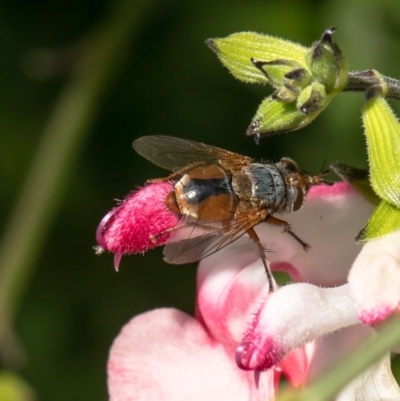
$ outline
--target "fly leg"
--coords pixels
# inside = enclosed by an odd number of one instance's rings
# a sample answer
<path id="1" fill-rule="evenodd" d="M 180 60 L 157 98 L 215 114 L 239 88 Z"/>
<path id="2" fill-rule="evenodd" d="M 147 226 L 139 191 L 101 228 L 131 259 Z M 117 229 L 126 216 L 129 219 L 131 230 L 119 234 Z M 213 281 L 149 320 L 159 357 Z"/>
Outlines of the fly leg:
<path id="1" fill-rule="evenodd" d="M 267 222 L 274 225 L 281 226 L 284 228 L 284 232 L 286 232 L 292 236 L 295 240 L 301 244 L 303 248 L 306 252 L 310 249 L 310 245 L 309 245 L 302 240 L 292 231 L 291 232 L 291 228 L 290 224 L 283 220 L 277 218 L 271 215 L 268 215 L 265 220 Z"/>
<path id="2" fill-rule="evenodd" d="M 251 228 L 247 230 L 247 232 L 253 241 L 254 241 L 258 248 L 262 262 L 264 266 L 266 273 L 270 292 L 273 292 L 274 289 L 273 284 L 272 274 L 266 260 L 265 251 L 261 243 L 257 234 L 254 229 L 255 228 Z"/>

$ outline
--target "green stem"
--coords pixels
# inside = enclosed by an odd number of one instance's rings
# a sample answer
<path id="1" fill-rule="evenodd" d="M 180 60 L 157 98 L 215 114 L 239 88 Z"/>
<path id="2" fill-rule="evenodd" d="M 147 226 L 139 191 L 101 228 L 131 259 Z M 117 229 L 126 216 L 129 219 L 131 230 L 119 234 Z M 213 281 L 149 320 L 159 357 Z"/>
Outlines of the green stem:
<path id="1" fill-rule="evenodd" d="M 21 193 L 0 246 L 0 344 L 6 334 L 10 329 L 16 311 L 33 271 L 34 266 L 55 215 L 59 209 L 66 183 L 81 152 L 83 145 L 100 104 L 101 97 L 110 85 L 115 74 L 129 50 L 128 46 L 143 13 L 148 8 L 149 2 L 144 0 L 120 0 L 109 13 L 110 17 L 92 33 L 86 42 L 72 78 L 63 91 L 44 132 Z"/>
<path id="2" fill-rule="evenodd" d="M 343 91 L 356 92 L 364 92 L 369 91 L 372 89 L 381 87 L 383 85 L 387 87 L 387 92 L 384 97 L 391 98 L 396 100 L 400 100 L 400 81 L 396 79 L 385 76 L 380 74 L 375 70 L 364 70 L 366 71 L 354 72 L 349 72 L 348 77 L 348 82 L 346 87 Z"/>
<path id="3" fill-rule="evenodd" d="M 288 390 L 282 393 L 281 397 L 279 397 L 279 401 L 329 401 L 341 391 L 349 382 L 355 378 L 371 365 L 381 358 L 393 348 L 399 344 L 400 321 L 400 317 L 396 317 L 385 324 L 379 331 L 379 335 L 370 339 L 361 345 L 357 350 L 315 382 L 302 390 Z"/>

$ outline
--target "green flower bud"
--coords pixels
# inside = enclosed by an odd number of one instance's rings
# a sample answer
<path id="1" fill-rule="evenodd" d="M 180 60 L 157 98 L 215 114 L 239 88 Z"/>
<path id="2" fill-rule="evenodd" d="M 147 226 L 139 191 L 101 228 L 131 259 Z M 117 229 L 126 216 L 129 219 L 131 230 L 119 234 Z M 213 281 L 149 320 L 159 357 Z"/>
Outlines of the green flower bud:
<path id="1" fill-rule="evenodd" d="M 309 115 L 313 113 L 318 113 L 327 105 L 325 104 L 331 100 L 327 96 L 325 89 L 323 85 L 317 82 L 313 82 L 312 84 L 303 89 L 297 99 L 297 106 L 298 110 L 304 113 Z"/>
<path id="2" fill-rule="evenodd" d="M 301 91 L 296 103 L 290 102 L 284 102 L 278 97 L 276 92 L 271 96 L 265 99 L 259 107 L 251 123 L 246 132 L 246 135 L 256 135 L 256 142 L 264 135 L 267 135 L 290 131 L 297 130 L 307 125 L 318 116 L 330 101 L 332 97 L 326 95 L 323 85 L 315 82 Z"/>
<path id="3" fill-rule="evenodd" d="M 365 242 L 369 240 L 376 239 L 390 233 L 400 230 L 400 209 L 390 203 L 382 200 L 374 211 L 366 225 L 364 229 L 360 233 L 357 237 L 357 242 Z"/>
<path id="4" fill-rule="evenodd" d="M 254 66 L 264 73 L 268 81 L 272 87 L 277 88 L 273 95 L 277 99 L 284 102 L 292 102 L 296 100 L 302 88 L 304 88 L 311 80 L 311 74 L 298 63 L 287 60 L 274 60 L 269 62 L 252 59 Z"/>
<path id="5" fill-rule="evenodd" d="M 303 68 L 298 68 L 292 70 L 285 74 L 283 81 L 283 85 L 288 88 L 292 88 L 293 90 L 297 89 L 296 93 L 299 93 L 301 89 L 305 88 L 311 81 L 312 77 L 309 71 Z"/>
<path id="6" fill-rule="evenodd" d="M 347 63 L 338 46 L 332 42 L 332 35 L 336 28 L 329 28 L 324 33 L 319 41 L 315 43 L 306 56 L 307 63 L 312 73 L 314 79 L 324 85 L 327 93 L 336 90 L 342 90 L 345 86 L 347 82 Z"/>
<path id="7" fill-rule="evenodd" d="M 246 135 L 257 135 L 257 141 L 259 138 L 259 133 L 267 131 L 271 134 L 298 129 L 303 123 L 307 116 L 298 110 L 295 103 L 286 103 L 275 100 L 273 96 L 270 96 L 263 100 L 246 132 Z"/>
<path id="8" fill-rule="evenodd" d="M 378 196 L 382 199 L 396 207 L 400 207 L 400 124 L 393 113 L 388 104 L 381 96 L 368 99 L 363 107 L 362 114 L 363 122 L 366 136 L 369 160 L 371 185 Z"/>
<path id="9" fill-rule="evenodd" d="M 311 81 L 311 74 L 298 63 L 294 61 L 286 60 L 259 61 L 253 58 L 251 60 L 254 66 L 263 72 L 272 87 L 278 88 L 286 83 L 290 82 L 295 86 L 303 87 Z"/>
<path id="10" fill-rule="evenodd" d="M 244 32 L 231 35 L 225 38 L 209 39 L 205 42 L 217 55 L 221 61 L 237 79 L 241 80 L 248 83 L 256 83 L 263 84 L 267 82 L 265 74 L 259 69 L 254 66 L 252 59 L 268 61 L 279 60 L 288 60 L 288 62 L 307 68 L 305 60 L 305 56 L 307 52 L 306 48 L 295 43 L 271 36 L 259 34 L 251 32 Z"/>
<path id="11" fill-rule="evenodd" d="M 206 42 L 235 77 L 247 83 L 269 83 L 275 90 L 270 98 L 265 99 L 259 107 L 247 131 L 247 135 L 256 135 L 256 141 L 263 136 L 275 133 L 300 129 L 311 122 L 329 103 L 335 94 L 339 93 L 347 83 L 347 69 L 346 62 L 337 46 L 332 41 L 333 28 L 326 30 L 319 42 L 309 49 L 288 41 L 270 36 L 248 32 L 234 34 L 222 39 L 211 39 Z"/>

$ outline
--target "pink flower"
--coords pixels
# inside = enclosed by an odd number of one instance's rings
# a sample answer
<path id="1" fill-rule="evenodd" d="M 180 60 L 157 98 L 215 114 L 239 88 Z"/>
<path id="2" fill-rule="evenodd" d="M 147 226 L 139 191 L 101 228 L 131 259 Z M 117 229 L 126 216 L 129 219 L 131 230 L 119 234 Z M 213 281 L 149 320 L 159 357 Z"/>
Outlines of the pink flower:
<path id="1" fill-rule="evenodd" d="M 186 400 L 274 400 L 279 372 L 284 373 L 293 386 L 304 385 L 318 377 L 366 338 L 376 335 L 375 330 L 359 323 L 356 307 L 350 296 L 347 273 L 362 247 L 353 241 L 374 208 L 347 184 L 337 184 L 332 187 L 319 186 L 311 189 L 303 210 L 285 216 L 298 236 L 312 246 L 306 253 L 298 242 L 278 227 L 263 223 L 257 226 L 256 230 L 264 247 L 273 251 L 267 254 L 272 270 L 286 271 L 296 283 L 285 286 L 273 293 L 269 292 L 264 270 L 253 242 L 244 236 L 220 251 L 202 260 L 198 270 L 196 319 L 176 310 L 162 309 L 153 311 L 134 317 L 124 328 L 113 344 L 110 354 L 108 368 L 110 401 L 161 399 Z M 350 383 L 338 396 L 336 400 L 375 399 L 399 399 L 400 391 L 391 374 L 388 355 Z"/>
<path id="2" fill-rule="evenodd" d="M 170 211 L 165 204 L 165 200 L 170 192 L 173 191 L 173 184 L 169 182 L 161 182 L 145 186 L 139 190 L 128 195 L 120 204 L 112 210 L 103 218 L 96 231 L 96 240 L 101 249 L 115 253 L 114 261 L 115 269 L 118 270 L 121 258 L 123 254 L 143 253 L 148 250 L 157 246 L 164 245 L 169 238 L 169 234 L 165 234 L 157 237 L 160 233 L 167 229 L 175 226 L 179 220 L 180 216 Z"/>
<path id="3" fill-rule="evenodd" d="M 264 373 L 256 386 L 254 382 L 254 373 L 242 371 L 236 367 L 233 357 L 224 346 L 210 336 L 205 327 L 197 320 L 182 312 L 172 309 L 159 309 L 138 316 L 131 320 L 124 328 L 113 344 L 108 364 L 108 381 L 110 400 L 114 401 L 153 400 L 195 401 L 214 400 L 228 401 L 243 400 L 269 400 L 274 398 L 274 370 Z"/>

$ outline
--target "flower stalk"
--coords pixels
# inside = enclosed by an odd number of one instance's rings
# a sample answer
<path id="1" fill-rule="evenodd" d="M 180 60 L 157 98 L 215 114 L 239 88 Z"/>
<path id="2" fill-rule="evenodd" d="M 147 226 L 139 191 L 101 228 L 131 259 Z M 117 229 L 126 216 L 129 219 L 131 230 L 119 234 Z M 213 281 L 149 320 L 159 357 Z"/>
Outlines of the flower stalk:
<path id="1" fill-rule="evenodd" d="M 400 80 L 385 76 L 379 73 L 375 70 L 363 70 L 365 71 L 351 72 L 348 73 L 348 80 L 347 84 L 343 90 L 343 92 L 367 92 L 370 88 L 378 86 L 383 85 L 387 88 L 384 96 L 389 99 L 400 100 Z"/>

